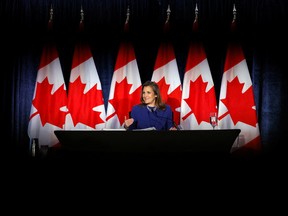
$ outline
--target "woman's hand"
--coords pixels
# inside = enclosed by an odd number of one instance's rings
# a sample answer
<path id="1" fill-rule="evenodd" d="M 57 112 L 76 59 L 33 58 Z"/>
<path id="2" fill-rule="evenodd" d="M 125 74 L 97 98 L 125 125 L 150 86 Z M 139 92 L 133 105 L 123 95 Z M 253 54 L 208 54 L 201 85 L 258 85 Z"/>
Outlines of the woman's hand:
<path id="1" fill-rule="evenodd" d="M 125 115 L 124 128 L 128 129 L 127 128 L 134 122 L 134 119 L 132 118 L 126 119 L 126 117 Z"/>
<path id="2" fill-rule="evenodd" d="M 177 128 L 176 127 L 172 127 L 168 130 L 177 130 Z"/>

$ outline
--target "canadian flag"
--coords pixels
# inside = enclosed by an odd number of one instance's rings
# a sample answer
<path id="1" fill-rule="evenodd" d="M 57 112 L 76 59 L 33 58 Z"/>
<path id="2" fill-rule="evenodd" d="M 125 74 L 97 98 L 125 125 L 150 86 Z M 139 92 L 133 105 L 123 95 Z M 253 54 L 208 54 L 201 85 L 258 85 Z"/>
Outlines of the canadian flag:
<path id="1" fill-rule="evenodd" d="M 105 127 L 105 123 L 106 115 L 104 101 L 103 97 L 101 84 L 92 54 L 89 45 L 83 41 L 79 41 L 75 47 L 72 64 L 69 84 L 68 99 L 68 108 L 71 116 L 67 115 L 65 129 L 101 129 Z M 80 22 L 80 30 L 83 29 L 83 22 Z"/>
<path id="2" fill-rule="evenodd" d="M 244 54 L 240 44 L 235 41 L 235 42 L 229 44 L 227 50 L 224 71 L 222 78 L 219 101 L 218 122 L 220 129 L 241 129 L 239 136 L 235 141 L 232 147 L 231 152 L 237 153 L 252 152 L 258 153 L 261 148 L 259 127 L 258 123 L 252 83 Z M 232 28 L 235 28 L 233 21 Z"/>
<path id="3" fill-rule="evenodd" d="M 163 101 L 169 105 L 170 105 L 173 112 L 173 119 L 175 124 L 179 125 L 180 121 L 180 108 L 181 104 L 182 88 L 176 59 L 173 46 L 170 40 L 161 41 L 158 51 L 151 80 L 156 82 L 158 84 Z M 165 22 L 165 30 L 168 31 L 169 27 L 169 22 Z"/>
<path id="4" fill-rule="evenodd" d="M 110 89 L 107 110 L 106 128 L 122 128 L 124 125 L 125 118 L 129 118 L 129 113 L 134 105 L 139 104 L 142 90 L 141 81 L 138 67 L 132 43 L 128 40 L 124 40 L 120 45 L 112 79 Z M 125 26 L 126 32 L 128 29 L 128 23 L 126 23 Z"/>
<path id="5" fill-rule="evenodd" d="M 56 47 L 53 42 L 48 42 L 44 47 L 42 53 L 40 63 L 37 74 L 36 81 L 30 114 L 30 117 L 28 127 L 28 135 L 30 139 L 38 139 L 39 146 L 48 146 L 50 147 L 55 146 L 60 143 L 54 133 L 54 130 L 64 129 L 65 119 L 68 112 L 67 107 L 67 99 L 66 88 L 61 67 L 58 53 Z M 50 27 L 52 25 L 51 20 L 49 23 Z"/>
<path id="6" fill-rule="evenodd" d="M 217 113 L 217 103 L 215 91 L 214 84 L 211 74 L 205 51 L 202 44 L 199 40 L 193 40 L 190 44 L 183 81 L 183 91 L 182 93 L 180 123 L 183 129 L 189 130 L 206 129 L 212 129 L 212 126 L 210 124 L 210 113 Z M 195 34 L 197 34 L 198 28 L 198 19 L 195 19 L 193 26 L 193 30 Z"/>

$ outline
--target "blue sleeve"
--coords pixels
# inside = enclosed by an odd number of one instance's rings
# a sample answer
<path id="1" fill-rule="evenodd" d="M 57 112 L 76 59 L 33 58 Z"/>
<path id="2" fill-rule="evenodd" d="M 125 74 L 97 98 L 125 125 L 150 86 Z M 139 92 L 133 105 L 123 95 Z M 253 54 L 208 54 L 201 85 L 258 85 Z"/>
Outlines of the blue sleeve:
<path id="1" fill-rule="evenodd" d="M 166 115 L 167 119 L 166 126 L 166 130 L 168 130 L 172 127 L 174 127 L 174 125 L 173 114 L 170 106 L 168 105 L 166 105 Z"/>

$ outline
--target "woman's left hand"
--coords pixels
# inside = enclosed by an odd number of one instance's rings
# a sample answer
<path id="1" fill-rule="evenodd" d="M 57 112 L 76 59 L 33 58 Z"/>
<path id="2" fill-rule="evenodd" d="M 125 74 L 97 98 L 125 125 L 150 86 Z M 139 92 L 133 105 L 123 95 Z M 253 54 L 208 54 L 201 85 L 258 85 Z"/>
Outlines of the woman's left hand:
<path id="1" fill-rule="evenodd" d="M 177 130 L 177 128 L 176 127 L 172 127 L 168 130 Z"/>

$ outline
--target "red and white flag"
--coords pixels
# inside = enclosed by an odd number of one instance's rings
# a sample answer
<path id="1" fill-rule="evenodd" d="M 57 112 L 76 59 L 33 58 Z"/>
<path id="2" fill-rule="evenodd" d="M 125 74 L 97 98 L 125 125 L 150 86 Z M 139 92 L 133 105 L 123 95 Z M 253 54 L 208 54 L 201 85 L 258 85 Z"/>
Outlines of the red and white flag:
<path id="1" fill-rule="evenodd" d="M 104 101 L 101 84 L 92 54 L 90 48 L 88 44 L 80 41 L 76 44 L 74 52 L 71 71 L 69 84 L 68 99 L 68 108 L 71 115 L 69 119 L 67 115 L 67 119 L 65 129 L 101 129 L 105 127 L 105 123 L 106 115 Z M 81 21 L 80 26 L 81 30 L 83 24 Z"/>
<path id="2" fill-rule="evenodd" d="M 139 104 L 142 90 L 141 81 L 138 67 L 133 46 L 131 41 L 123 41 L 120 45 L 112 79 L 110 88 L 108 104 L 107 109 L 106 128 L 112 128 L 116 129 L 119 128 L 123 128 L 125 119 L 129 117 L 129 113 L 134 105 Z M 125 25 L 125 29 L 128 29 L 127 22 Z"/>
<path id="3" fill-rule="evenodd" d="M 252 83 L 246 60 L 242 49 L 239 43 L 229 43 L 227 50 L 226 57 L 222 79 L 219 101 L 218 122 L 220 129 L 241 129 L 240 135 L 235 141 L 230 152 L 239 153 L 247 152 L 247 150 L 252 150 L 251 152 L 258 153 L 261 148 L 260 139 L 259 126 L 258 124 L 256 108 Z M 232 25 L 234 29 L 235 20 Z"/>
<path id="4" fill-rule="evenodd" d="M 176 59 L 173 46 L 170 41 L 162 41 L 159 47 L 154 67 L 154 69 L 151 80 L 154 81 L 158 84 L 163 101 L 169 105 L 170 105 L 173 112 L 173 119 L 176 125 L 180 125 L 180 108 L 181 104 L 182 88 Z M 169 22 L 168 24 L 167 22 L 165 28 L 168 29 Z"/>
<path id="5" fill-rule="evenodd" d="M 28 134 L 30 139 L 38 139 L 39 146 L 48 146 L 50 147 L 55 146 L 60 143 L 54 133 L 54 130 L 64 129 L 65 119 L 68 112 L 67 107 L 67 99 L 66 88 L 60 63 L 58 52 L 54 43 L 50 42 L 44 46 L 38 71 L 36 81 L 32 103 L 29 122 L 28 129 Z"/>
<path id="6" fill-rule="evenodd" d="M 198 129 L 212 129 L 210 122 L 210 113 L 217 113 L 217 104 L 215 91 L 214 84 L 211 74 L 210 69 L 204 48 L 202 44 L 199 40 L 195 40 L 191 42 L 189 49 L 186 66 L 183 81 L 183 90 L 181 104 L 181 114 L 180 123 L 183 129 L 189 130 Z M 197 35 L 198 19 L 195 19 L 193 26 L 193 30 Z"/>

